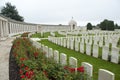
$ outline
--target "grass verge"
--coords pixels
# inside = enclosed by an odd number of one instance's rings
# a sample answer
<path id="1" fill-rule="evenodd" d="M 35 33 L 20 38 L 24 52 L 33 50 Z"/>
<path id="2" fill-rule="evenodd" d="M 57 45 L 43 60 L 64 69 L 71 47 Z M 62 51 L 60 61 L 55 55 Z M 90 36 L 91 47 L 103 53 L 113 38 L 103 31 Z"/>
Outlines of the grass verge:
<path id="1" fill-rule="evenodd" d="M 81 52 L 77 52 L 73 50 L 72 50 L 62 47 L 50 42 L 47 40 L 43 40 L 39 42 L 49 47 L 53 48 L 53 50 L 57 50 L 61 53 L 63 53 L 67 54 L 68 57 L 72 56 L 78 59 L 78 66 L 82 65 L 81 64 L 81 62 L 87 62 L 93 65 L 93 70 L 94 68 L 93 73 L 93 80 L 97 80 L 98 78 L 98 70 L 101 69 L 105 69 L 110 71 L 114 73 L 115 75 L 115 80 L 119 80 L 120 78 L 120 64 L 116 64 L 106 61 L 102 60 L 98 58 L 95 58 L 91 56 L 89 56 L 85 54 L 79 53 Z"/>

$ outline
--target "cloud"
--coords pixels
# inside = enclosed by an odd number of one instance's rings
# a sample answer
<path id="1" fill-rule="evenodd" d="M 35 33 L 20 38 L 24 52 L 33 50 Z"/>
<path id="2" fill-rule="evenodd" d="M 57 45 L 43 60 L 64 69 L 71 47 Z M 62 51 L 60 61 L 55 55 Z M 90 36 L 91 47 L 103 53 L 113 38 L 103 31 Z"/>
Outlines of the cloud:
<path id="1" fill-rule="evenodd" d="M 44 23 L 58 24 L 59 23 L 68 24 L 68 22 L 71 18 L 73 15 L 74 19 L 78 22 L 78 25 L 86 25 L 87 22 L 92 22 L 90 23 L 96 24 L 105 19 L 109 19 L 118 22 L 120 21 L 119 16 L 120 18 L 120 9 L 119 11 L 120 5 L 120 1 L 118 0 L 6 0 L 2 0 L 2 3 L 1 1 L 0 5 L 3 5 L 4 3 L 9 1 L 10 2 L 17 7 L 18 11 L 19 11 L 20 15 L 24 16 L 26 22 Z"/>

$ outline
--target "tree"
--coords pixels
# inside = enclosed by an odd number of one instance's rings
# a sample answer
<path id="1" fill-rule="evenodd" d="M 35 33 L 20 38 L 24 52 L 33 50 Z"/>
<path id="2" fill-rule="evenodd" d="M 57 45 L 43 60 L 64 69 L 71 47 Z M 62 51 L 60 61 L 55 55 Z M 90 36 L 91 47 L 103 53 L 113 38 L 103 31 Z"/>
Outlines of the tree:
<path id="1" fill-rule="evenodd" d="M 24 18 L 21 16 L 19 14 L 15 6 L 12 6 L 11 3 L 9 3 L 9 2 L 5 4 L 7 5 L 3 7 L 1 11 L 1 14 L 5 16 L 6 17 L 8 17 L 15 20 L 20 21 L 24 21 Z"/>
<path id="2" fill-rule="evenodd" d="M 87 30 L 92 30 L 93 27 L 91 23 L 88 23 L 87 26 Z"/>
<path id="3" fill-rule="evenodd" d="M 111 21 L 106 19 L 102 22 L 101 22 L 99 26 L 100 26 L 101 30 L 114 30 L 115 26 L 114 28 L 114 21 Z"/>
<path id="4" fill-rule="evenodd" d="M 118 24 L 113 25 L 115 26 L 115 29 L 119 29 L 119 28 Z"/>

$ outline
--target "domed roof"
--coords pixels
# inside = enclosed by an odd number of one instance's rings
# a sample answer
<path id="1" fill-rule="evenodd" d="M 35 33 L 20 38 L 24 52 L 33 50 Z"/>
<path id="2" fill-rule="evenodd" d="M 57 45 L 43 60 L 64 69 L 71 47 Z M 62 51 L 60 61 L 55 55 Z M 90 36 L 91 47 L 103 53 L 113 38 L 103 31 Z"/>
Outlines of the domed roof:
<path id="1" fill-rule="evenodd" d="M 76 24 L 78 23 L 74 20 L 73 21 L 73 16 L 72 18 L 69 22 L 69 25 Z"/>

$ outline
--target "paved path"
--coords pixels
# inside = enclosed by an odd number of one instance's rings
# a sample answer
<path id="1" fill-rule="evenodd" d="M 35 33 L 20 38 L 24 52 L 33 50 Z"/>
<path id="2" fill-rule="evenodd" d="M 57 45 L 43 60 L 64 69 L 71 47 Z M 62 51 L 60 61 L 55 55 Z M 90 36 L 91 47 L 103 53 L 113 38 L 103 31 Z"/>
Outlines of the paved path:
<path id="1" fill-rule="evenodd" d="M 9 80 L 9 54 L 11 49 L 12 43 L 11 43 L 13 40 L 13 38 L 10 38 L 4 41 L 0 41 L 0 80 Z"/>

